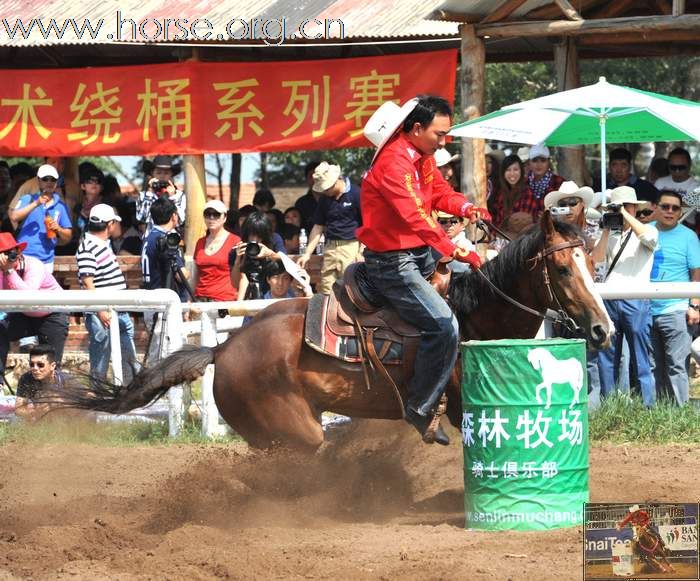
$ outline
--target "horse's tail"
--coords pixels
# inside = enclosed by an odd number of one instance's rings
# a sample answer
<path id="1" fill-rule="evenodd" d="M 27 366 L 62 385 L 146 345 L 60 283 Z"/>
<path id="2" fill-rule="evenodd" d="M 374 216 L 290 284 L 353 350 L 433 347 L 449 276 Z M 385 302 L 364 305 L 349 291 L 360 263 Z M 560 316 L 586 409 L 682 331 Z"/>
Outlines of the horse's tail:
<path id="1" fill-rule="evenodd" d="M 192 346 L 186 346 L 150 367 L 141 370 L 127 386 L 121 386 L 90 377 L 88 388 L 76 378 L 69 379 L 62 388 L 43 393 L 33 401 L 49 404 L 53 407 L 68 407 L 119 414 L 144 406 L 155 401 L 164 395 L 169 388 L 180 383 L 194 380 L 202 375 L 207 365 L 214 362 L 216 348 Z"/>

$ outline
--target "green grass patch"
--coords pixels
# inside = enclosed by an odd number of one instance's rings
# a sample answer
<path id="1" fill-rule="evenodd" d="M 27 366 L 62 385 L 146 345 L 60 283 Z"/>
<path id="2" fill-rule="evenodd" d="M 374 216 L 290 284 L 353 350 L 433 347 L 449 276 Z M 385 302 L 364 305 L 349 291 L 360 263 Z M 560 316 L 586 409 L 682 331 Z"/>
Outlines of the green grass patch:
<path id="1" fill-rule="evenodd" d="M 242 440 L 239 436 L 235 435 L 206 439 L 201 434 L 200 423 L 186 422 L 180 435 L 176 438 L 169 438 L 167 420 L 149 423 L 141 422 L 107 422 L 93 423 L 82 421 L 64 421 L 40 422 L 35 424 L 16 423 L 10 424 L 0 424 L 0 445 L 11 443 L 35 444 L 37 445 L 79 443 L 108 446 L 119 446 L 191 444 L 219 445 Z"/>
<path id="2" fill-rule="evenodd" d="M 642 403 L 641 398 L 618 393 L 604 399 L 600 408 L 591 414 L 589 420 L 589 436 L 592 441 L 598 441 L 663 444 L 668 443 L 700 443 L 700 409 L 693 404 L 680 407 L 667 400 L 660 400 L 654 408 L 646 409 Z"/>

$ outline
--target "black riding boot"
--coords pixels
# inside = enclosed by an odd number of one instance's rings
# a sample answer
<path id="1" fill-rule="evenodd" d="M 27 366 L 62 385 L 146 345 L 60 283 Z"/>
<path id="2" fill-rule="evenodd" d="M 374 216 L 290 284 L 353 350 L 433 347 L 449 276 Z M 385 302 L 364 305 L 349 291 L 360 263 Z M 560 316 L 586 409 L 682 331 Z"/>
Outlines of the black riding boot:
<path id="1" fill-rule="evenodd" d="M 422 416 L 410 408 L 407 408 L 405 417 L 406 421 L 414 427 L 420 434 L 424 442 L 430 444 L 434 442 L 443 445 L 449 445 L 449 438 L 440 425 L 439 424 L 435 432 L 434 439 L 426 438 L 426 432 L 432 420 L 432 415 L 428 416 Z"/>

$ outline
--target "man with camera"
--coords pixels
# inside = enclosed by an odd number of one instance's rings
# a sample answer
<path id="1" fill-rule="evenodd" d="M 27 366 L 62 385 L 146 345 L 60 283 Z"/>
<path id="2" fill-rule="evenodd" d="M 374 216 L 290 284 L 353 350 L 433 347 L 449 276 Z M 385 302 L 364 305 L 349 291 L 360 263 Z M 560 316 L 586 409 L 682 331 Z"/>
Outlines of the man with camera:
<path id="1" fill-rule="evenodd" d="M 97 204 L 90 210 L 86 233 L 81 239 L 76 255 L 80 284 L 81 288 L 89 290 L 108 289 L 123 290 L 127 288 L 126 281 L 111 247 L 109 240 L 121 219 L 108 204 Z M 110 311 L 100 311 L 85 314 L 85 324 L 89 336 L 90 373 L 100 379 L 106 379 L 111 352 L 109 327 L 113 324 L 119 324 L 124 384 L 129 383 L 136 365 L 136 354 L 133 339 L 134 331 L 133 322 L 127 312 L 117 313 L 116 320 L 112 319 Z"/>
<path id="2" fill-rule="evenodd" d="M 643 203 L 637 199 L 636 191 L 628 185 L 612 189 L 610 202 L 606 205 L 601 225 L 602 229 L 601 237 L 593 253 L 595 263 L 606 263 L 607 270 L 604 281 L 631 288 L 637 283 L 648 283 L 659 237 L 658 230 L 651 224 L 645 224 L 636 219 L 636 208 Z M 643 402 L 646 407 L 653 407 L 656 399 L 656 389 L 651 367 L 650 304 L 648 299 L 604 300 L 606 309 L 615 326 L 616 334 L 612 347 L 600 352 L 598 357 L 601 386 L 601 396 L 605 397 L 613 392 L 620 376 L 620 363 L 622 355 L 623 336 L 629 345 L 631 360 L 635 367 Z"/>
<path id="3" fill-rule="evenodd" d="M 65 342 L 68 331 L 68 317 L 66 313 L 29 311 L 25 313 L 15 312 L 8 313 L 7 317 L 0 322 L 0 383 L 4 383 L 4 373 L 10 342 L 29 336 L 39 336 L 42 343 L 47 343 L 53 346 L 57 362 L 60 367 Z M 40 291 L 62 291 L 60 285 L 42 262 L 36 258 L 24 255 L 23 252 L 27 246 L 27 242 L 17 243 L 11 233 L 0 233 L 0 289 L 29 292 Z"/>
<path id="4" fill-rule="evenodd" d="M 187 281 L 188 275 L 180 249 L 181 238 L 176 229 L 179 223 L 178 209 L 172 201 L 166 197 L 162 197 L 153 202 L 150 208 L 150 215 L 153 223 L 153 227 L 144 240 L 141 258 L 143 281 L 142 288 L 150 289 L 170 288 L 179 294 L 182 300 L 192 300 L 192 292 Z M 154 356 L 160 353 L 161 349 L 160 340 L 152 340 L 161 335 L 160 322 L 161 317 L 155 318 L 155 311 L 144 311 L 144 321 L 150 332 L 150 339 L 148 360 L 152 361 Z"/>
<path id="5" fill-rule="evenodd" d="M 154 224 L 150 210 L 155 201 L 162 198 L 172 201 L 175 206 L 179 219 L 179 230 L 183 232 L 186 215 L 186 196 L 184 192 L 177 189 L 172 178 L 180 172 L 180 164 L 174 164 L 171 156 L 163 155 L 157 155 L 152 162 L 152 176 L 149 180 L 147 189 L 140 193 L 137 203 L 137 220 L 147 224 L 144 239 L 148 236 Z"/>

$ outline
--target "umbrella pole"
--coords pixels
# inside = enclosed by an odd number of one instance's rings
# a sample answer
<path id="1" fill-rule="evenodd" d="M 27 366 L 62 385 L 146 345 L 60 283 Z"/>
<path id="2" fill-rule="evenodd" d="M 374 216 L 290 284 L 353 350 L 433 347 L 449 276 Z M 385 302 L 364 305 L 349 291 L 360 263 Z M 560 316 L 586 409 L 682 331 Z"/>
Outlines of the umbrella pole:
<path id="1" fill-rule="evenodd" d="M 601 160 L 600 172 L 601 176 L 601 194 L 603 203 L 607 203 L 607 197 L 605 193 L 606 189 L 606 162 L 607 158 L 606 153 L 606 128 L 605 126 L 607 117 L 605 113 L 601 113 L 599 117 L 600 135 L 600 142 L 601 146 L 600 150 Z"/>

